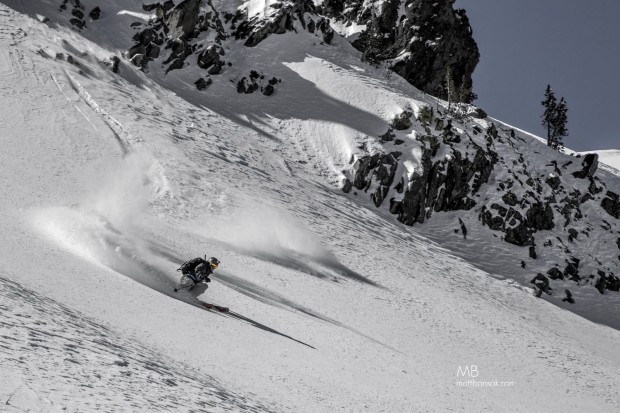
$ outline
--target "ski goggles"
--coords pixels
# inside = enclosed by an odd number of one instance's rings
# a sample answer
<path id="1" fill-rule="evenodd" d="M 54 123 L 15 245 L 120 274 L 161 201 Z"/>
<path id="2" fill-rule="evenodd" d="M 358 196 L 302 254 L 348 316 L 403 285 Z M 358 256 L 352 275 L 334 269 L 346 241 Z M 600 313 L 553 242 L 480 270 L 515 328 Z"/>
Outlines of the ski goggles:
<path id="1" fill-rule="evenodd" d="M 213 270 L 217 268 L 218 266 L 217 264 L 213 263 L 211 263 L 211 267 Z"/>

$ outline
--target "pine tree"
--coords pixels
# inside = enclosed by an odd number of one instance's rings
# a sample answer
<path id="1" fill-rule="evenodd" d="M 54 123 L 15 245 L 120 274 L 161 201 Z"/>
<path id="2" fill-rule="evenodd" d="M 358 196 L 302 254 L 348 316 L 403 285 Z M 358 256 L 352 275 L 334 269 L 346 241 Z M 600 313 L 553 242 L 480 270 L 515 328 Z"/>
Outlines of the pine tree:
<path id="1" fill-rule="evenodd" d="M 563 96 L 558 104 L 550 85 L 548 85 L 545 94 L 545 99 L 540 103 L 544 106 L 545 110 L 542 116 L 542 124 L 547 130 L 547 145 L 557 150 L 563 147 L 563 138 L 568 136 L 567 123 L 567 105 Z"/>
<path id="2" fill-rule="evenodd" d="M 459 88 L 458 96 L 459 102 L 471 104 L 475 100 L 479 97 L 471 90 L 471 82 L 470 82 L 470 87 L 467 86 L 468 82 L 465 74 L 463 74 Z"/>
<path id="3" fill-rule="evenodd" d="M 552 146 L 554 149 L 558 149 L 562 148 L 564 144 L 563 139 L 564 137 L 568 136 L 567 123 L 567 105 L 565 99 L 562 97 L 556 109 L 556 114 L 553 127 L 553 137 L 554 137 Z"/>
<path id="4" fill-rule="evenodd" d="M 550 85 L 548 85 L 545 92 L 545 99 L 540 103 L 544 106 L 545 110 L 542 116 L 543 119 L 542 124 L 547 130 L 547 145 L 552 147 L 553 128 L 555 116 L 557 108 L 557 101 L 553 92 Z"/>

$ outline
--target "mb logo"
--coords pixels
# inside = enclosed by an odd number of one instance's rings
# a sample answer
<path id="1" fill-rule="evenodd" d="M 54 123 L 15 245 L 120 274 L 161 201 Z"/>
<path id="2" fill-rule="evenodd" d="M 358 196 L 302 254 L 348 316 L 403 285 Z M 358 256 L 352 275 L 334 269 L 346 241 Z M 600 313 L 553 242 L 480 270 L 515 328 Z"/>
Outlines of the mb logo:
<path id="1" fill-rule="evenodd" d="M 463 370 L 463 368 L 459 365 L 457 373 L 457 377 L 461 376 L 474 377 L 478 377 L 479 373 L 478 368 L 477 370 L 477 365 L 466 365 Z"/>

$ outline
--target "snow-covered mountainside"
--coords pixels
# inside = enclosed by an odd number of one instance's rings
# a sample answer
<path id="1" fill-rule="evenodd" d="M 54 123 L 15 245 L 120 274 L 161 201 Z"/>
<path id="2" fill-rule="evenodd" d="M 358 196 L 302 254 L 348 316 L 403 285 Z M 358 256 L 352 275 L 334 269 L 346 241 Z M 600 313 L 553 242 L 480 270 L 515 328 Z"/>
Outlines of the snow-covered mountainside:
<path id="1" fill-rule="evenodd" d="M 0 171 L 2 182 L 0 225 L 4 238 L 0 266 L 0 407 L 7 411 L 189 411 L 396 412 L 423 411 L 618 411 L 620 299 L 618 292 L 620 178 L 599 166 L 597 156 L 571 156 L 552 151 L 530 135 L 488 117 L 474 106 L 460 106 L 456 117 L 446 103 L 414 88 L 407 80 L 361 61 L 362 54 L 339 34 L 347 24 L 322 14 L 326 2 L 190 0 L 149 4 L 128 0 L 0 0 Z M 210 285 L 174 292 L 182 261 L 207 254 L 221 259 Z M 231 307 L 228 313 L 205 309 L 204 301 Z"/>

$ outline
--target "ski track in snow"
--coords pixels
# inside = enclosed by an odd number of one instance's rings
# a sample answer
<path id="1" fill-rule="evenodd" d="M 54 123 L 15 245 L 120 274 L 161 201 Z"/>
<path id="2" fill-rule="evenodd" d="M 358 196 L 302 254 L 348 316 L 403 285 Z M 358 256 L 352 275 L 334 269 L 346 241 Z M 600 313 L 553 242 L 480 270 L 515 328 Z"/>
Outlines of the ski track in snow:
<path id="1" fill-rule="evenodd" d="M 113 412 L 125 411 L 180 412 L 244 411 L 253 412 L 276 411 L 280 409 L 226 389 L 213 378 L 185 364 L 172 360 L 135 338 L 126 337 L 62 304 L 39 294 L 5 278 L 0 276 L 0 353 L 2 360 L 2 369 L 14 373 L 19 371 L 19 381 L 0 382 L 0 404 L 19 411 L 31 407 L 20 403 L 14 396 L 20 392 L 28 391 L 34 394 L 35 411 L 90 411 Z M 208 357 L 203 350 L 198 350 L 201 357 Z M 33 397 L 27 402 L 32 405 Z"/>
<path id="2" fill-rule="evenodd" d="M 94 112 L 98 114 L 109 127 L 117 140 L 124 154 L 128 153 L 133 144 L 136 140 L 116 119 L 98 105 L 97 103 L 92 97 L 81 85 L 74 77 L 67 73 L 67 76 L 74 90 L 89 106 Z"/>

